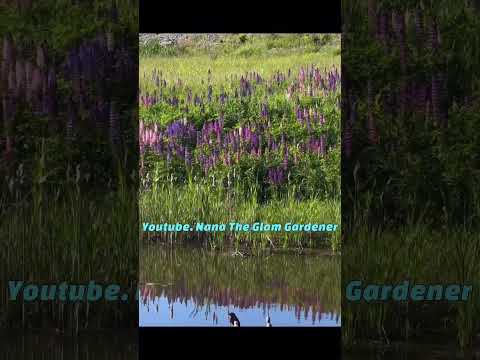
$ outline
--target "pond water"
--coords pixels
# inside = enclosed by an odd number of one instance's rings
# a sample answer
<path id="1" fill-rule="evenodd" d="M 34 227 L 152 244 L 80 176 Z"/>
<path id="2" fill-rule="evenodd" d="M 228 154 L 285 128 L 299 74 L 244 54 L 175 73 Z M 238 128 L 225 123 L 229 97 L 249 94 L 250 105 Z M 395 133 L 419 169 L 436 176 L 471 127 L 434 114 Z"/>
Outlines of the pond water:
<path id="1" fill-rule="evenodd" d="M 258 256 L 234 256 L 228 251 L 211 251 L 203 248 L 154 244 L 146 246 L 141 253 L 140 273 L 139 324 L 144 327 L 153 326 L 230 326 L 228 314 L 232 312 L 236 314 L 242 326 L 266 326 L 266 317 L 269 316 L 272 326 L 310 326 L 337 327 L 341 326 L 340 259 L 334 256 L 317 254 L 302 255 L 291 253 L 274 253 Z"/>
<path id="2" fill-rule="evenodd" d="M 165 296 L 151 298 L 147 303 L 141 302 L 139 306 L 140 316 L 140 326 L 230 326 L 228 315 L 231 312 L 235 313 L 241 322 L 241 326 L 266 326 L 266 316 L 269 315 L 272 326 L 322 326 L 331 327 L 340 326 L 340 315 L 337 313 L 330 313 L 312 314 L 311 308 L 306 317 L 302 313 L 299 317 L 295 309 L 291 307 L 283 307 L 279 304 L 268 304 L 267 310 L 263 310 L 263 305 L 259 304 L 244 308 L 233 305 L 229 306 L 223 306 L 215 304 L 203 305 L 199 305 L 192 301 L 176 301 L 172 302 Z"/>

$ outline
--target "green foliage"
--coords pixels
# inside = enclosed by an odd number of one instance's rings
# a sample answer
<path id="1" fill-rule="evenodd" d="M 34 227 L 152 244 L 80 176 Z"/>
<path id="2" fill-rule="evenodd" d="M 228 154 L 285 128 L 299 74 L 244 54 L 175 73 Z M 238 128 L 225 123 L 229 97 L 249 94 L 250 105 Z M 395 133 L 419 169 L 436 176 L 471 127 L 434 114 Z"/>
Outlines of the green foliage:
<path id="1" fill-rule="evenodd" d="M 26 45 L 44 43 L 60 58 L 81 40 L 91 37 L 100 29 L 112 29 L 119 36 L 130 36 L 138 31 L 138 11 L 132 11 L 132 7 L 127 0 L 117 1 L 120 15 L 119 24 L 113 24 L 104 15 L 109 13 L 112 2 L 107 0 L 72 6 L 71 0 L 49 0 L 45 1 L 32 1 L 32 7 L 25 12 L 20 13 L 10 7 L 2 9 L 2 20 L 0 24 L 0 33 L 12 33 L 15 38 Z"/>
<path id="2" fill-rule="evenodd" d="M 180 159 L 174 158 L 169 162 L 148 150 L 142 160 L 142 178 L 143 184 L 140 201 L 141 217 L 144 221 L 194 222 L 199 221 L 215 223 L 228 222 L 237 219 L 243 222 L 268 221 L 276 223 L 297 222 L 330 222 L 339 224 L 340 174 L 340 133 L 339 90 L 316 96 L 298 95 L 293 99 L 286 98 L 288 81 L 277 85 L 273 77 L 278 71 L 286 74 L 291 69 L 291 83 L 301 69 L 314 64 L 323 69 L 339 63 L 338 53 L 334 54 L 340 39 L 334 35 L 280 35 L 256 36 L 244 34 L 225 38 L 223 43 L 211 50 L 220 56 L 213 59 L 193 43 L 183 54 L 149 55 L 143 52 L 140 61 L 140 94 L 158 95 L 160 90 L 152 79 L 152 73 L 161 71 L 163 80 L 176 87 L 161 87 L 163 97 L 176 97 L 182 106 L 171 105 L 164 101 L 152 106 L 140 106 L 140 117 L 145 125 L 156 125 L 163 129 L 174 121 L 184 119 L 195 124 L 198 131 L 204 124 L 223 116 L 225 133 L 248 125 L 256 127 L 265 122 L 259 114 L 263 103 L 268 106 L 269 132 L 279 145 L 282 135 L 286 136 L 290 162 L 287 181 L 279 186 L 267 182 L 269 168 L 283 166 L 283 150 L 257 156 L 243 154 L 238 163 L 227 165 L 220 164 L 206 172 L 196 163 L 189 167 Z M 335 250 L 340 250 L 340 236 L 338 232 L 334 234 L 242 234 L 204 235 L 214 241 L 229 241 L 251 247 L 278 246 L 313 246 L 326 243 Z M 326 120 L 325 124 L 314 128 L 310 134 L 297 120 L 296 105 L 318 109 Z M 240 77 L 251 71 L 258 71 L 262 78 L 253 95 L 235 98 L 232 94 L 238 87 Z M 332 146 L 325 157 L 302 152 L 296 144 L 319 135 L 325 135 L 326 143 Z M 212 84 L 212 98 L 216 99 L 224 90 L 230 94 L 224 105 L 215 100 L 199 105 L 188 104 L 188 112 L 185 108 L 189 91 L 205 96 L 207 84 Z M 199 152 L 211 154 L 217 144 L 213 143 L 193 150 L 193 159 Z M 181 234 L 170 236 L 181 240 Z M 273 84 L 267 88 L 263 82 Z M 204 233 L 193 236 L 203 238 Z M 262 143 L 266 144 L 267 139 L 262 137 Z M 298 160 L 293 166 L 293 157 Z"/>
<path id="3" fill-rule="evenodd" d="M 233 34 L 221 38 L 220 40 L 213 43 L 204 36 L 195 36 L 186 43 L 181 41 L 175 44 L 169 45 L 163 45 L 158 41 L 154 40 L 150 40 L 140 44 L 140 55 L 147 57 L 155 56 L 164 57 L 183 57 L 203 55 L 207 55 L 212 59 L 216 59 L 219 57 L 237 56 L 250 57 L 258 56 L 263 57 L 284 55 L 292 52 L 300 54 L 339 50 L 340 43 L 340 36 L 336 34 L 267 34 L 260 36 L 257 34 Z"/>
<path id="4" fill-rule="evenodd" d="M 479 256 L 480 242 L 478 236 L 480 203 L 479 198 L 479 121 L 478 73 L 473 70 L 478 67 L 480 43 L 478 14 L 468 2 L 448 1 L 395 1 L 377 1 L 378 9 L 384 10 L 389 20 L 394 8 L 405 15 L 407 36 L 404 44 L 394 27 L 387 28 L 387 41 L 385 45 L 368 33 L 366 17 L 369 2 L 349 1 L 342 2 L 344 14 L 348 17 L 342 61 L 346 89 L 357 98 L 348 98 L 344 119 L 349 120 L 354 111 L 352 156 L 342 158 L 342 223 L 346 236 L 342 244 L 342 273 L 345 285 L 351 280 L 360 278 L 363 282 L 390 284 L 408 279 L 417 283 L 451 283 L 478 284 L 479 269 L 473 258 Z M 411 341 L 434 329 L 457 340 L 462 349 L 469 346 L 478 330 L 478 290 L 467 302 L 460 304 L 389 303 L 367 304 L 344 303 L 342 328 L 345 344 L 351 345 L 363 340 L 379 340 L 388 343 L 401 339 Z M 448 124 L 439 122 L 432 113 L 432 87 L 438 90 L 441 108 L 448 114 Z M 420 38 L 416 32 L 415 9 L 417 5 L 423 9 L 424 37 Z M 370 112 L 379 135 L 378 143 L 369 142 L 367 121 Z M 409 90 L 405 97 L 401 89 L 402 82 L 413 88 L 423 84 L 428 97 L 423 100 L 416 91 Z M 438 22 L 440 42 L 437 49 L 431 45 L 431 25 L 434 19 Z M 431 80 L 442 70 L 448 76 L 444 88 Z M 400 54 L 403 43 L 406 47 L 406 68 L 402 71 Z M 366 85 L 367 80 L 372 82 L 373 95 L 369 100 Z M 399 110 L 404 100 L 407 108 L 404 114 Z"/>
<path id="5" fill-rule="evenodd" d="M 0 189 L 0 262 L 5 265 L 0 278 L 1 287 L 7 289 L 6 279 L 18 279 L 33 283 L 86 283 L 91 280 L 112 282 L 122 285 L 134 295 L 133 284 L 137 281 L 138 249 L 136 225 L 138 219 L 135 148 L 123 152 L 124 157 L 117 157 L 107 141 L 108 137 L 93 130 L 89 104 L 85 104 L 77 114 L 79 136 L 71 141 L 66 139 L 64 130 L 67 122 L 66 104 L 72 92 L 72 85 L 61 67 L 70 51 L 100 32 L 112 30 L 115 41 L 125 41 L 127 51 L 135 50 L 138 30 L 138 10 L 129 0 L 116 0 L 120 17 L 115 25 L 110 17 L 111 0 L 74 2 L 65 0 L 31 1 L 32 8 L 20 11 L 0 4 L 0 34 L 12 34 L 16 50 L 22 60 L 32 60 L 38 45 L 44 45 L 48 63 L 56 66 L 58 112 L 56 119 L 60 129 L 52 129 L 48 117 L 32 112 L 31 103 L 21 96 L 15 98 L 15 119 L 12 134 L 14 139 L 11 157 L 4 156 L 5 142 L 1 140 Z M 10 301 L 5 295 L 0 300 L 0 324 L 8 328 L 40 329 L 55 328 L 67 334 L 96 328 L 138 326 L 129 321 L 137 318 L 135 302 L 118 306 L 100 301 L 96 304 L 66 303 L 59 300 L 41 304 L 37 302 Z M 115 85 L 119 89 L 115 91 L 121 111 L 122 134 L 126 144 L 135 144 L 137 122 L 131 123 L 134 110 L 128 108 L 129 88 Z M 81 88 L 81 93 L 88 99 L 92 89 Z M 128 172 L 128 160 L 134 163 L 135 173 Z M 3 135 L 7 119 L 2 119 L 0 127 Z M 96 58 L 97 64 L 103 65 L 105 59 Z"/>
<path id="6" fill-rule="evenodd" d="M 294 196 L 295 189 L 291 188 L 288 194 L 281 198 L 272 200 L 265 204 L 261 204 L 257 198 L 257 188 L 246 189 L 240 182 L 225 190 L 221 185 L 221 181 L 213 175 L 209 178 L 210 183 L 198 183 L 197 179 L 189 178 L 187 184 L 183 186 L 177 186 L 174 182 L 160 183 L 149 190 L 141 192 L 139 200 L 140 214 L 140 223 L 146 222 L 155 223 L 174 223 L 178 222 L 194 224 L 197 222 L 225 224 L 234 221 L 252 224 L 256 222 L 261 222 L 273 224 L 298 223 L 331 223 L 340 225 L 340 204 L 338 200 L 332 200 L 304 199 L 300 201 Z M 263 232 L 233 233 L 229 232 L 215 233 L 200 233 L 186 234 L 182 233 L 152 234 L 142 234 L 146 238 L 151 236 L 180 241 L 185 240 L 209 240 L 218 243 L 253 249 L 260 249 L 272 246 L 278 248 L 330 247 L 339 252 L 341 228 L 335 232 L 329 233 L 278 232 L 280 233 Z"/>

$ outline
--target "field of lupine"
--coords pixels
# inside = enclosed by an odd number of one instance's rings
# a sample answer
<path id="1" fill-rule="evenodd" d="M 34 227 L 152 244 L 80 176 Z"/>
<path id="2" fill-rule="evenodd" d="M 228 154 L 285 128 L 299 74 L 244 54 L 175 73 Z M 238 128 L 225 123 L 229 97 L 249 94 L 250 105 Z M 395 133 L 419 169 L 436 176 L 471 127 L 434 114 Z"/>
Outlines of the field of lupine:
<path id="1" fill-rule="evenodd" d="M 93 304 L 80 303 L 10 301 L 7 282 L 11 279 L 19 279 L 36 283 L 40 282 L 83 281 L 107 279 L 134 290 L 137 277 L 138 254 L 136 165 L 138 158 L 135 150 L 137 129 L 137 87 L 137 59 L 138 7 L 129 0 L 101 1 L 44 0 L 40 2 L 9 0 L 0 3 L 1 44 L 0 81 L 0 189 L 0 260 L 5 270 L 0 275 L 0 328 L 56 328 L 58 332 L 71 333 L 111 326 L 136 326 L 137 308 L 134 303 L 121 306 L 104 302 Z M 106 260 L 114 252 L 116 260 Z"/>
<path id="2" fill-rule="evenodd" d="M 227 223 L 235 219 L 246 223 L 325 222 L 339 223 L 340 169 L 340 80 L 339 59 L 332 52 L 319 52 L 307 58 L 312 62 L 306 63 L 302 54 L 290 55 L 291 62 L 285 62 L 284 56 L 279 56 L 279 61 L 263 61 L 262 57 L 253 59 L 235 58 L 228 55 L 215 59 L 192 55 L 183 58 L 167 57 L 140 57 L 140 151 L 141 195 L 140 204 L 142 221 L 157 222 L 184 222 Z M 204 237 L 210 240 L 234 240 L 236 244 L 315 245 L 326 239 L 336 248 L 339 244 L 339 237 L 335 234 L 328 237 L 304 233 L 290 234 L 256 234 L 212 233 Z M 181 235 L 168 234 L 176 239 Z"/>
<path id="3" fill-rule="evenodd" d="M 342 224 L 345 236 L 342 243 L 342 280 L 344 286 L 356 278 L 371 284 L 392 284 L 408 279 L 418 284 L 457 283 L 472 284 L 474 289 L 468 301 L 452 303 L 418 302 L 359 303 L 344 301 L 342 331 L 345 345 L 355 345 L 362 341 L 376 340 L 388 344 L 400 341 L 411 342 L 443 342 L 447 337 L 464 349 L 478 347 L 478 333 L 480 329 L 480 263 L 476 260 L 480 254 L 480 220 L 479 136 L 479 98 L 480 3 L 476 1 L 426 1 L 376 0 L 372 1 L 342 0 L 344 27 L 342 37 L 343 114 L 342 195 Z"/>

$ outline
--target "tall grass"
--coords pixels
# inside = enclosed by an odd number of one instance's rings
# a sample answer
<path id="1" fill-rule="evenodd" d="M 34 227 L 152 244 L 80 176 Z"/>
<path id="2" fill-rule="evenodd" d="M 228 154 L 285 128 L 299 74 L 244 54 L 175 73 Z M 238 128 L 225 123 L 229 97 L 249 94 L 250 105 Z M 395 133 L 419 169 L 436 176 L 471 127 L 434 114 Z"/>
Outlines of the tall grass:
<path id="1" fill-rule="evenodd" d="M 221 45 L 206 49 L 200 40 L 179 44 L 165 50 L 177 49 L 177 54 L 154 51 L 140 52 L 140 136 L 142 188 L 140 194 L 141 222 L 160 223 L 228 223 L 234 221 L 245 223 L 340 223 L 339 88 L 339 35 L 314 36 L 298 34 L 280 36 L 240 35 L 225 36 Z M 207 239 L 213 243 L 227 241 L 237 246 L 308 247 L 326 243 L 338 251 L 340 242 L 339 234 L 279 233 L 189 233 L 190 237 Z M 188 236 L 171 233 L 160 237 L 179 240 Z"/>
<path id="2" fill-rule="evenodd" d="M 136 289 L 138 261 L 138 213 L 136 189 L 121 186 L 99 197 L 75 185 L 63 186 L 61 190 L 44 183 L 46 170 L 37 165 L 38 177 L 33 178 L 32 191 L 26 198 L 24 192 L 14 188 L 10 198 L 3 197 L 0 206 L 1 211 L 0 230 L 0 260 L 2 264 L 0 305 L 2 309 L 0 323 L 11 328 L 55 328 L 62 332 L 76 333 L 86 330 L 117 326 L 136 327 L 137 309 L 135 302 L 115 303 L 101 301 L 94 303 L 83 302 L 67 303 L 59 300 L 46 302 L 25 302 L 22 297 L 14 301 L 10 300 L 8 281 L 21 280 L 26 283 L 41 284 L 58 284 L 65 281 L 70 284 L 87 284 L 91 279 L 98 283 L 114 283 L 119 285 L 133 297 Z"/>
<path id="3" fill-rule="evenodd" d="M 350 92 L 343 108 L 345 155 L 342 159 L 343 274 L 345 285 L 351 280 L 360 279 L 366 283 L 391 283 L 407 279 L 417 283 L 464 283 L 473 286 L 473 293 L 466 303 L 417 302 L 360 304 L 344 302 L 343 334 L 347 345 L 374 339 L 389 343 L 394 340 L 421 340 L 431 333 L 441 342 L 447 336 L 464 348 L 471 345 L 480 327 L 478 283 L 480 278 L 480 268 L 474 259 L 479 256 L 480 241 L 479 237 L 478 164 L 478 77 L 472 69 L 478 67 L 479 31 L 478 10 L 469 2 L 448 1 L 436 2 L 378 1 L 343 1 L 342 6 L 346 17 L 342 57 L 344 94 Z"/>
<path id="4" fill-rule="evenodd" d="M 476 260 L 480 254 L 480 236 L 471 229 L 460 226 L 449 226 L 437 227 L 430 225 L 421 218 L 413 218 L 406 224 L 398 227 L 369 225 L 362 216 L 349 226 L 344 224 L 346 236 L 342 246 L 342 286 L 344 290 L 350 281 L 361 279 L 364 284 L 392 284 L 407 280 L 414 284 L 463 284 L 472 286 L 472 292 L 467 302 L 420 302 L 352 303 L 343 298 L 342 308 L 344 312 L 342 331 L 345 345 L 349 347 L 361 339 L 373 339 L 388 343 L 397 340 L 413 340 L 429 334 L 448 334 L 451 338 L 455 338 L 462 348 L 469 347 L 480 328 L 480 264 Z"/>
<path id="5" fill-rule="evenodd" d="M 254 69 L 262 74 L 262 76 L 269 77 L 277 71 L 286 72 L 289 68 L 295 72 L 303 66 L 307 66 L 313 63 L 319 67 L 329 69 L 334 65 L 340 64 L 340 53 L 334 53 L 335 49 L 330 49 L 322 52 L 310 53 L 289 53 L 277 55 L 270 55 L 264 54 L 260 56 L 243 57 L 229 54 L 213 59 L 209 56 L 200 54 L 186 57 L 176 57 L 174 58 L 162 56 L 140 57 L 140 91 L 152 92 L 154 89 L 153 84 L 144 77 L 144 74 L 150 75 L 154 69 L 162 69 L 166 80 L 169 81 L 175 81 L 178 79 L 188 79 L 189 86 L 195 91 L 202 87 L 202 81 L 206 83 L 209 68 L 212 74 L 211 79 L 212 83 L 222 82 L 226 77 L 243 74 Z"/>
<path id="6" fill-rule="evenodd" d="M 199 56 L 209 57 L 212 60 L 231 58 L 253 58 L 257 58 L 261 57 L 265 59 L 295 53 L 299 55 L 303 55 L 315 53 L 331 53 L 339 56 L 340 34 L 266 34 L 258 36 L 258 34 L 219 34 L 220 38 L 216 40 L 212 41 L 208 39 L 208 35 L 196 34 L 190 34 L 177 40 L 176 44 L 167 45 L 161 44 L 158 40 L 152 39 L 141 41 L 139 49 L 141 58 L 165 58 L 169 57 L 178 58 L 185 58 Z"/>
<path id="7" fill-rule="evenodd" d="M 49 345 L 48 357 L 89 357 L 94 351 L 79 352 L 77 340 L 73 348 L 60 344 L 58 353 L 51 354 L 59 337 L 50 335 L 73 334 L 107 328 L 137 327 L 138 309 L 136 301 L 121 303 L 53 300 L 28 302 L 22 298 L 10 300 L 8 282 L 17 280 L 25 283 L 58 285 L 63 282 L 85 285 L 92 280 L 98 283 L 117 283 L 134 298 L 136 288 L 138 261 L 138 210 L 136 177 L 138 152 L 136 137 L 138 122 L 130 119 L 137 112 L 136 86 L 138 69 L 135 65 L 137 59 L 138 7 L 129 0 L 82 2 L 66 0 L 22 1 L 1 1 L 0 8 L 0 31 L 2 40 L 0 95 L 2 101 L 0 115 L 0 293 L 0 329 L 21 329 L 16 334 L 35 333 L 38 328 L 42 336 L 23 337 L 20 344 L 15 339 L 1 340 L 3 358 L 44 357 Z M 118 144 L 123 144 L 130 149 L 124 152 Z"/>
<path id="8" fill-rule="evenodd" d="M 231 222 L 239 222 L 249 224 L 260 222 L 283 225 L 288 222 L 304 224 L 309 223 L 328 223 L 340 225 L 340 210 L 339 201 L 333 199 L 319 200 L 314 198 L 300 201 L 291 192 L 282 198 L 272 200 L 266 203 L 259 203 L 255 191 L 247 197 L 240 191 L 225 190 L 221 187 L 195 183 L 191 181 L 185 186 L 179 187 L 170 183 L 165 183 L 150 190 L 142 192 L 139 199 L 140 219 L 140 226 L 143 222 L 156 223 L 174 223 L 179 222 L 193 224 L 199 222 L 217 224 L 227 224 Z M 282 247 L 305 247 L 330 246 L 335 250 L 340 250 L 340 228 L 336 232 L 328 233 L 283 232 L 236 232 L 196 233 L 185 235 L 181 233 L 170 233 L 161 237 L 180 240 L 185 237 L 232 243 L 237 246 L 263 247 L 267 246 Z M 158 237 L 158 233 L 148 233 L 147 237 L 151 236 Z"/>

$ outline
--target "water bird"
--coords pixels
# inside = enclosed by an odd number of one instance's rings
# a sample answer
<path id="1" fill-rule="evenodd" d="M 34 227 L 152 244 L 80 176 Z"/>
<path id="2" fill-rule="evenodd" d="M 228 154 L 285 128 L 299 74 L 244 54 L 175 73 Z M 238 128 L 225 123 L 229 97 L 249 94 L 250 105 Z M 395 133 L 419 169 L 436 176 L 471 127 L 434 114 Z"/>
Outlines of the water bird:
<path id="1" fill-rule="evenodd" d="M 228 314 L 229 318 L 229 319 L 231 326 L 236 327 L 240 327 L 240 322 L 238 318 L 234 312 Z"/>
<path id="2" fill-rule="evenodd" d="M 267 316 L 266 319 L 266 327 L 272 327 L 272 325 L 271 321 L 270 316 Z"/>

